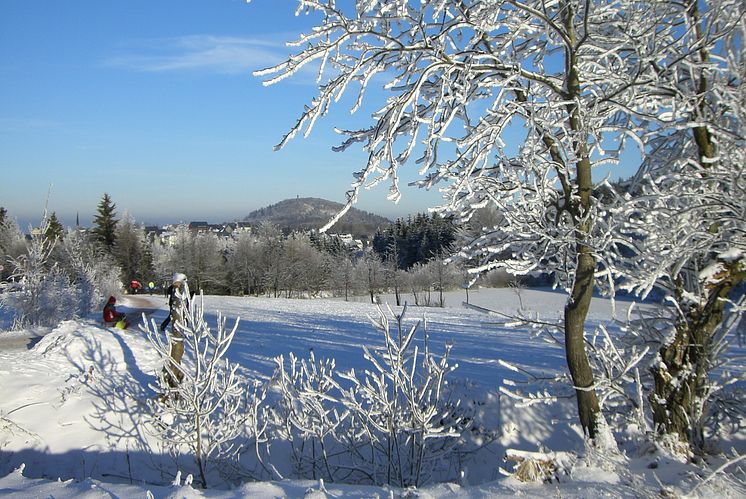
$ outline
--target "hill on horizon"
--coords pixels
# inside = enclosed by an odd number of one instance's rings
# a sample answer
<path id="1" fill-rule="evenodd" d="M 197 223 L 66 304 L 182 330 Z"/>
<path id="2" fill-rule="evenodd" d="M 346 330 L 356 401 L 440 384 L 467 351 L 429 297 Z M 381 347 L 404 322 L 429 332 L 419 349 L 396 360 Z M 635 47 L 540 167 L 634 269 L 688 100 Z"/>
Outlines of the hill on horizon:
<path id="1" fill-rule="evenodd" d="M 252 212 L 242 220 L 252 224 L 258 224 L 262 222 L 272 222 L 279 226 L 285 231 L 318 229 L 324 225 L 343 208 L 343 204 L 323 199 L 307 197 L 287 199 Z M 358 238 L 371 238 L 378 228 L 387 225 L 392 222 L 387 218 L 364 211 L 353 207 L 329 230 L 333 233 L 349 233 Z"/>

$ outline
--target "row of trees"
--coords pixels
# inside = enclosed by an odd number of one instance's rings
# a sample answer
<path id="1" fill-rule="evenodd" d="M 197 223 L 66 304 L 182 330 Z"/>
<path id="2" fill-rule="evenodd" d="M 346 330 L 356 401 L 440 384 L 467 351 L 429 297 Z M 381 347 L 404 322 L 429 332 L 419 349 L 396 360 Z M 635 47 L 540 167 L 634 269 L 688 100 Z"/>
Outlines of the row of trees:
<path id="1" fill-rule="evenodd" d="M 701 449 L 698 432 L 710 394 L 709 374 L 722 356 L 722 338 L 734 329 L 743 310 L 743 294 L 731 295 L 745 279 L 746 192 L 745 35 L 746 5 L 740 0 L 556 0 L 457 0 L 413 3 L 406 0 L 358 2 L 348 9 L 330 0 L 307 0 L 301 8 L 317 14 L 318 24 L 295 45 L 298 50 L 282 63 L 257 73 L 270 85 L 291 76 L 308 63 L 322 59 L 318 93 L 280 143 L 280 148 L 299 132 L 308 135 L 319 117 L 346 92 L 352 93 L 353 112 L 377 101 L 369 126 L 344 132 L 349 137 L 337 150 L 361 144 L 369 160 L 354 177 L 347 208 L 356 202 L 360 188 L 390 179 L 393 200 L 398 197 L 399 167 L 416 160 L 424 186 L 445 185 L 446 211 L 465 224 L 481 207 L 492 206 L 503 216 L 465 244 L 459 254 L 477 273 L 500 267 L 521 275 L 536 269 L 553 274 L 568 293 L 563 330 L 568 369 L 576 394 L 580 423 L 594 441 L 605 426 L 594 373 L 586 346 L 586 320 L 594 289 L 612 294 L 620 285 L 644 297 L 654 288 L 664 291 L 669 306 L 659 309 L 660 317 L 635 327 L 657 351 L 650 368 L 649 402 L 656 431 Z M 628 193 L 616 193 L 597 169 L 618 165 L 627 150 L 642 156 L 639 171 Z M 382 78 L 381 92 L 366 91 Z"/>
<path id="2" fill-rule="evenodd" d="M 414 266 L 407 273 L 392 263 L 384 261 L 372 251 L 361 252 L 349 250 L 338 239 L 318 238 L 302 233 L 295 233 L 285 236 L 279 226 L 264 222 L 252 232 L 240 233 L 237 238 L 224 239 L 212 234 L 194 234 L 185 226 L 178 227 L 170 245 L 155 244 L 151 247 L 158 275 L 170 275 L 176 271 L 187 273 L 192 285 L 206 293 L 240 295 L 264 295 L 276 297 L 316 297 L 324 295 L 342 296 L 347 299 L 355 294 L 368 294 L 373 302 L 379 294 L 393 290 L 399 293 L 413 293 L 415 301 L 435 304 L 436 300 L 431 298 L 430 292 L 451 288 L 459 284 L 463 276 L 452 267 L 444 268 L 442 259 Z M 442 296 L 438 295 L 437 303 L 443 303 Z"/>

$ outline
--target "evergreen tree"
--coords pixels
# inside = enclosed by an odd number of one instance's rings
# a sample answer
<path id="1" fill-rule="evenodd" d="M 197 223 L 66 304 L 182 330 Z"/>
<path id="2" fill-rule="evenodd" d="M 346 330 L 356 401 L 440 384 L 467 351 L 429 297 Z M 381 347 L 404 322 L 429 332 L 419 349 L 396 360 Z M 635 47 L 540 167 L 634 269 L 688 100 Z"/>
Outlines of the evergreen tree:
<path id="1" fill-rule="evenodd" d="M 95 239 L 105 247 L 111 253 L 116 240 L 116 228 L 118 221 L 115 217 L 116 213 L 115 210 L 116 206 L 112 201 L 108 193 L 105 193 L 98 205 L 97 210 L 97 214 L 93 219 L 94 228 L 92 230 Z"/>
<path id="2" fill-rule="evenodd" d="M 48 225 L 44 235 L 46 238 L 57 239 L 61 239 L 64 233 L 64 229 L 62 225 L 59 221 L 57 217 L 55 212 L 52 212 L 48 221 Z"/>

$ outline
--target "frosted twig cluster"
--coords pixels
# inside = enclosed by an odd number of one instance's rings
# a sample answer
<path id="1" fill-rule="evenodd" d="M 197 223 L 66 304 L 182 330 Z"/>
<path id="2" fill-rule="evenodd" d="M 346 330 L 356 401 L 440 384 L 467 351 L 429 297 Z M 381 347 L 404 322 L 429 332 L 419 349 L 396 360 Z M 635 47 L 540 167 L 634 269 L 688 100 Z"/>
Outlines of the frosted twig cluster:
<path id="1" fill-rule="evenodd" d="M 204 320 L 204 304 L 202 296 L 188 307 L 186 300 L 182 300 L 181 321 L 173 326 L 179 329 L 181 335 L 160 334 L 155 321 L 144 326 L 153 347 L 164 362 L 167 374 L 160 377 L 161 382 L 152 388 L 162 394 L 151 402 L 151 428 L 176 454 L 185 451 L 194 456 L 203 487 L 207 487 L 208 465 L 212 460 L 230 460 L 243 450 L 239 442 L 239 437 L 244 435 L 252 420 L 256 417 L 249 399 L 250 391 L 246 390 L 237 372 L 238 366 L 224 358 L 237 329 L 238 319 L 231 330 L 226 329 L 226 319 L 219 314 L 215 333 Z M 171 341 L 183 341 L 187 354 L 181 363 L 177 364 L 170 359 L 170 345 Z M 166 381 L 167 376 L 181 381 L 174 386 Z M 189 293 L 186 287 L 182 292 Z"/>
<path id="2" fill-rule="evenodd" d="M 317 360 L 312 352 L 308 360 L 299 360 L 291 355 L 289 366 L 279 357 L 275 378 L 283 397 L 278 409 L 278 420 L 287 422 L 281 427 L 283 436 L 292 442 L 297 471 L 304 476 L 332 481 L 357 481 L 404 486 L 418 486 L 435 480 L 440 482 L 453 467 L 453 460 L 466 451 L 461 438 L 471 424 L 468 409 L 460 407 L 460 401 L 450 400 L 446 377 L 457 367 L 449 363 L 450 344 L 439 358 L 431 350 L 426 328 L 422 346 L 415 339 L 419 322 L 406 329 L 404 325 L 406 306 L 400 315 L 389 311 L 395 322 L 393 328 L 387 315 L 379 307 L 379 316 L 372 321 L 384 338 L 385 346 L 381 350 L 364 347 L 364 355 L 373 367 L 362 372 L 336 372 L 334 360 Z"/>

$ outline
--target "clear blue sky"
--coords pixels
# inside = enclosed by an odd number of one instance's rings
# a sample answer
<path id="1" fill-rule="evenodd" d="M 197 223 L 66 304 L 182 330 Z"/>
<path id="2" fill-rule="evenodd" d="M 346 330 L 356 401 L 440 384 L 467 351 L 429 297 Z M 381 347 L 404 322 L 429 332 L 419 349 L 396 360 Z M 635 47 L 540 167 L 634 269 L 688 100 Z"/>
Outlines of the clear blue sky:
<path id="1" fill-rule="evenodd" d="M 65 226 L 74 225 L 77 212 L 82 226 L 88 226 L 102 195 L 108 191 L 116 205 L 119 217 L 128 211 L 136 220 L 150 224 L 195 220 L 228 221 L 240 218 L 254 210 L 290 197 L 320 197 L 341 202 L 355 172 L 365 163 L 362 151 L 333 153 L 330 148 L 339 141 L 332 127 L 352 124 L 347 108 L 340 108 L 318 124 L 309 139 L 297 138 L 282 151 L 274 152 L 273 147 L 296 120 L 304 104 L 316 93 L 312 80 L 301 77 L 267 88 L 250 72 L 280 62 L 290 51 L 284 44 L 311 24 L 306 16 L 295 17 L 296 0 L 172 0 L 71 0 L 65 1 L 3 0 L 0 18 L 0 203 L 24 228 L 40 220 L 50 186 L 49 211 L 55 211 Z M 386 185 L 364 193 L 357 207 L 393 218 L 423 210 L 439 201 L 438 195 L 407 188 L 398 206 L 386 200 Z"/>

